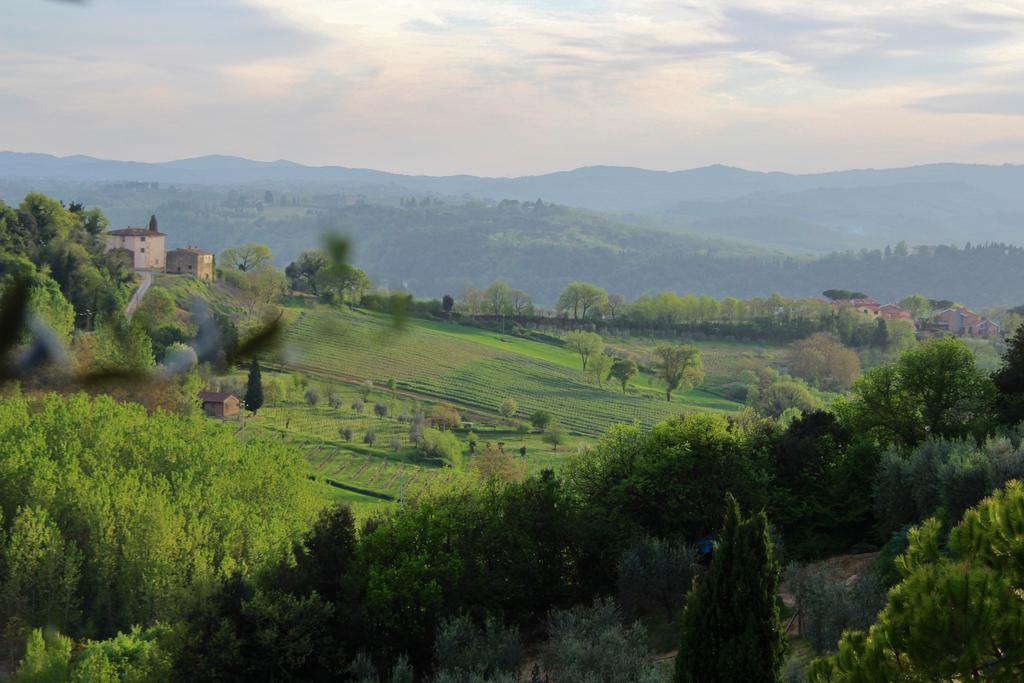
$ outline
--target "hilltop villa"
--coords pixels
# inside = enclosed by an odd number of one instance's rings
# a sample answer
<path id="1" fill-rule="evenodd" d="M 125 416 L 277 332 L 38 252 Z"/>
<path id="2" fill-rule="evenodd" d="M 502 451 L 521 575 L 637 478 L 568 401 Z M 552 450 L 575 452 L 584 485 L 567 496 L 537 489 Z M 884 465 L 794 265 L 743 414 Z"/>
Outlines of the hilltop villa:
<path id="1" fill-rule="evenodd" d="M 213 254 L 193 246 L 166 251 L 165 234 L 158 231 L 156 215 L 152 215 L 147 227 L 131 227 L 107 232 L 107 250 L 121 250 L 133 269 L 191 275 L 204 280 L 211 281 L 215 279 L 215 262 Z"/>
<path id="2" fill-rule="evenodd" d="M 108 232 L 108 250 L 119 249 L 129 252 L 133 269 L 163 271 L 166 264 L 165 234 L 158 231 L 155 215 L 151 217 L 147 228 L 137 227 L 129 227 Z"/>

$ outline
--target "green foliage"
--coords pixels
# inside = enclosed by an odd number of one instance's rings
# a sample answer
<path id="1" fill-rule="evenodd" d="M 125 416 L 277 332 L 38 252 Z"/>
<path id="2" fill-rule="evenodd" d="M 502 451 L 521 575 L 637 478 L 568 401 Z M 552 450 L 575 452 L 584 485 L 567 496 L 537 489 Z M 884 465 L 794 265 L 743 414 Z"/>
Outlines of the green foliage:
<path id="1" fill-rule="evenodd" d="M 854 385 L 849 406 L 853 423 L 857 428 L 874 435 L 883 442 L 904 446 L 913 446 L 929 435 L 951 438 L 966 436 L 983 436 L 991 426 L 994 391 L 991 381 L 977 369 L 973 355 L 961 340 L 949 337 L 926 342 L 904 353 L 894 366 L 883 366 L 870 370 Z"/>
<path id="2" fill-rule="evenodd" d="M 575 504 L 553 476 L 541 476 L 518 483 L 503 483 L 495 480 L 451 486 L 437 494 L 421 497 L 416 504 L 381 520 L 370 534 L 362 536 L 358 553 L 362 576 L 366 577 L 365 606 L 377 646 L 395 655 L 405 650 L 417 667 L 429 662 L 433 653 L 433 635 L 444 618 L 468 612 L 501 615 L 508 624 L 521 623 L 556 606 L 572 605 L 580 596 L 588 594 L 597 575 L 595 558 L 600 546 Z"/>
<path id="3" fill-rule="evenodd" d="M 1021 589 L 1024 584 L 1024 531 L 1024 493 L 1019 482 L 1013 482 L 965 514 L 962 522 L 950 533 L 947 557 L 939 549 L 940 524 L 933 519 L 911 533 L 908 551 L 897 561 L 904 579 L 890 591 L 885 607 L 869 630 L 845 633 L 836 654 L 813 663 L 810 680 L 834 682 L 880 680 L 1019 680 L 1024 670 L 1024 602 Z"/>
<path id="4" fill-rule="evenodd" d="M 96 340 L 95 361 L 96 367 L 101 370 L 147 370 L 156 365 L 151 341 L 142 325 L 134 321 L 127 321 L 119 312 L 107 317 L 102 317 L 97 321 L 94 335 Z"/>
<path id="5" fill-rule="evenodd" d="M 551 423 L 546 429 L 543 434 L 542 438 L 545 443 L 552 446 L 552 449 L 557 452 L 558 446 L 563 444 L 566 439 L 566 435 L 562 427 L 557 423 Z"/>
<path id="6" fill-rule="evenodd" d="M 595 333 L 591 332 L 574 331 L 567 334 L 563 339 L 567 348 L 580 356 L 583 371 L 587 370 L 588 361 L 594 356 L 601 353 L 604 345 L 601 336 Z"/>
<path id="7" fill-rule="evenodd" d="M 28 638 L 25 655 L 19 665 L 15 678 L 16 683 L 64 683 L 69 680 L 72 640 L 51 629 L 44 630 L 37 628 L 31 631 Z"/>
<path id="8" fill-rule="evenodd" d="M 604 289 L 590 283 L 574 282 L 567 285 L 559 296 L 556 309 L 559 314 L 571 316 L 575 320 L 598 316 L 607 302 L 607 294 Z"/>
<path id="9" fill-rule="evenodd" d="M 63 337 L 66 333 L 68 319 L 65 307 L 49 288 L 45 281 L 50 278 L 56 283 L 63 297 L 73 308 L 75 315 L 72 319 L 79 327 L 90 328 L 97 315 L 109 315 L 119 310 L 125 302 L 134 276 L 113 253 L 106 252 L 106 240 L 102 234 L 108 221 L 98 210 L 66 209 L 59 201 L 38 193 L 29 193 L 15 210 L 0 201 L 0 289 L 4 280 L 17 272 L 32 277 L 42 289 L 33 293 L 34 309 Z"/>
<path id="10" fill-rule="evenodd" d="M 517 630 L 502 624 L 493 617 L 487 617 L 481 627 L 466 615 L 460 615 L 443 621 L 440 625 L 434 647 L 434 664 L 438 679 L 453 681 L 469 681 L 473 676 L 488 680 L 500 675 L 513 676 L 518 673 L 521 656 L 521 647 Z"/>
<path id="11" fill-rule="evenodd" d="M 777 418 L 787 411 L 794 408 L 805 414 L 821 408 L 821 403 L 811 390 L 803 382 L 788 380 L 783 380 L 772 383 L 765 388 L 753 387 L 748 391 L 747 401 L 749 405 L 761 414 L 767 416 Z"/>
<path id="12" fill-rule="evenodd" d="M 665 396 L 667 401 L 671 401 L 672 392 L 684 385 L 688 389 L 703 381 L 703 368 L 699 349 L 691 345 L 684 345 L 678 346 L 666 344 L 655 348 L 656 364 L 659 377 L 665 382 L 666 388 Z"/>
<path id="13" fill-rule="evenodd" d="M 514 417 L 518 411 L 518 405 L 514 398 L 509 397 L 503 400 L 499 408 L 500 412 L 505 419 L 510 419 Z"/>
<path id="14" fill-rule="evenodd" d="M 530 417 L 530 423 L 534 429 L 539 432 L 543 432 L 551 423 L 553 419 L 551 414 L 544 410 L 535 410 Z"/>
<path id="15" fill-rule="evenodd" d="M 563 471 L 568 483 L 585 504 L 596 512 L 623 545 L 640 532 L 662 538 L 682 538 L 693 542 L 713 532 L 722 523 L 718 511 L 725 493 L 732 491 L 745 504 L 758 509 L 766 503 L 770 466 L 761 449 L 757 429 L 747 430 L 722 417 L 696 413 L 671 419 L 646 432 L 635 425 L 614 427 L 594 448 L 570 456 Z"/>
<path id="16" fill-rule="evenodd" d="M 694 582 L 684 611 L 682 640 L 676 660 L 676 682 L 681 683 L 704 683 L 742 681 L 779 681 L 786 641 L 779 620 L 779 608 L 776 600 L 779 572 L 768 533 L 767 519 L 763 512 L 745 519 L 731 494 L 727 499 L 725 521 L 708 571 Z"/>
<path id="17" fill-rule="evenodd" d="M 623 393 L 626 393 L 628 383 L 638 374 L 639 370 L 635 361 L 628 359 L 615 359 L 609 371 L 608 379 L 615 378 L 621 385 Z"/>
<path id="18" fill-rule="evenodd" d="M 142 406 L 77 395 L 66 398 L 50 395 L 34 401 L 11 397 L 0 401 L 0 508 L 11 525 L 3 550 L 4 568 L 0 575 L 6 594 L 19 597 L 1 601 L 1 620 L 18 617 L 30 626 L 53 625 L 72 635 L 104 636 L 132 625 L 179 617 L 187 606 L 211 590 L 219 578 L 236 571 L 250 573 L 281 557 L 296 533 L 306 525 L 316 504 L 299 455 L 281 446 L 259 442 L 237 443 L 228 431 L 199 417 L 185 419 L 161 413 L 148 415 Z"/>
<path id="19" fill-rule="evenodd" d="M 464 458 L 463 453 L 463 447 L 458 437 L 448 430 L 441 430 L 433 428 L 425 428 L 420 436 L 418 446 L 424 457 L 438 461 L 458 470 L 462 468 Z"/>
<path id="20" fill-rule="evenodd" d="M 618 603 L 628 616 L 636 617 L 657 612 L 663 613 L 668 620 L 682 602 L 700 568 L 697 551 L 694 546 L 678 541 L 664 540 L 646 536 L 637 539 L 628 546 L 619 558 L 616 566 Z"/>
<path id="21" fill-rule="evenodd" d="M 973 441 L 961 440 L 927 439 L 907 454 L 891 449 L 883 454 L 874 482 L 874 497 L 877 515 L 882 531 L 887 534 L 933 515 L 940 514 L 950 524 L 958 520 L 965 511 L 1011 479 L 1024 479 L 1024 449 L 1006 437 L 994 437 L 979 447 Z"/>
<path id="22" fill-rule="evenodd" d="M 645 631 L 639 623 L 624 628 L 621 617 L 612 600 L 596 600 L 592 606 L 580 606 L 552 612 L 548 618 L 548 640 L 544 648 L 545 669 L 560 683 L 619 683 L 626 681 L 637 683 L 659 683 L 663 680 L 650 658 L 647 648 Z"/>
<path id="23" fill-rule="evenodd" d="M 998 391 L 998 399 L 996 403 L 996 409 L 1001 421 L 1008 425 L 1017 425 L 1024 421 L 1024 325 L 1019 325 L 1007 343 L 1007 347 L 1002 359 L 1002 366 L 993 374 L 993 380 Z"/>
<path id="24" fill-rule="evenodd" d="M 873 622 L 885 604 L 885 588 L 877 576 L 872 572 L 859 576 L 853 584 L 831 578 L 823 569 L 792 566 L 786 570 L 786 586 L 793 595 L 798 612 L 797 621 L 800 637 L 806 640 L 817 653 L 834 652 L 844 631 L 867 628 Z"/>

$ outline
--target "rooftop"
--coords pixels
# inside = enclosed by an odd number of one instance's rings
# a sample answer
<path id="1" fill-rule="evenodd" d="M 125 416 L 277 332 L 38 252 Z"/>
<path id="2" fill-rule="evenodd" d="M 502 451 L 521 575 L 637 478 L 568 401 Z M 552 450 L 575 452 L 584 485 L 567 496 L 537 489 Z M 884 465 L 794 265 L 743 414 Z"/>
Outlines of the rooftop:
<path id="1" fill-rule="evenodd" d="M 185 252 L 200 255 L 212 255 L 212 252 L 207 251 L 199 248 L 195 246 L 189 246 L 185 247 L 180 247 L 171 251 L 181 252 Z"/>
<path id="2" fill-rule="evenodd" d="M 199 395 L 200 400 L 204 402 L 209 402 L 220 403 L 225 401 L 229 398 L 234 397 L 234 394 L 227 392 L 201 391 Z"/>
<path id="3" fill-rule="evenodd" d="M 128 227 L 123 229 L 108 231 L 107 234 L 117 236 L 165 236 L 165 234 L 158 231 L 149 230 L 148 228 L 140 227 Z"/>

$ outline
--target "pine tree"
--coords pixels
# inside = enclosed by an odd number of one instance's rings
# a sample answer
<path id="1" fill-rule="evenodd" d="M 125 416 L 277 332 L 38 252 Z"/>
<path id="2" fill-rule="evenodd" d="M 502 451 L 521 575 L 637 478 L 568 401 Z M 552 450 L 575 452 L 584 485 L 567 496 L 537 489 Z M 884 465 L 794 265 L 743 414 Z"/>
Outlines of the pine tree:
<path id="1" fill-rule="evenodd" d="M 711 565 L 705 575 L 695 580 L 684 611 L 682 641 L 676 661 L 675 681 L 679 683 L 752 682 L 774 683 L 779 680 L 785 645 L 776 600 L 779 572 L 768 533 L 767 518 L 763 512 L 744 519 L 735 498 L 727 495 L 725 521 Z"/>
<path id="2" fill-rule="evenodd" d="M 261 373 L 258 361 L 254 359 L 250 365 L 248 379 L 245 396 L 245 407 L 250 410 L 255 415 L 264 402 Z"/>

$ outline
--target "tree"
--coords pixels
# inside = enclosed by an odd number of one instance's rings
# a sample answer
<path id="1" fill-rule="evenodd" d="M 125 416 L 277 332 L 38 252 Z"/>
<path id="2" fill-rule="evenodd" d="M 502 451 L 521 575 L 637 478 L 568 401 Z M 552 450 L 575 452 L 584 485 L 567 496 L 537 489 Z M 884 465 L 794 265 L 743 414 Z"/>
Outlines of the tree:
<path id="1" fill-rule="evenodd" d="M 382 420 L 388 415 L 389 409 L 387 405 L 383 403 L 377 402 L 374 406 L 374 412 L 377 417 Z"/>
<path id="2" fill-rule="evenodd" d="M 544 432 L 544 431 L 552 421 L 552 415 L 548 412 L 538 408 L 530 417 L 530 423 L 537 432 Z"/>
<path id="3" fill-rule="evenodd" d="M 285 274 L 293 290 L 302 291 L 308 291 L 314 295 L 318 294 L 317 283 L 320 272 L 328 266 L 327 254 L 321 249 L 303 251 L 297 259 L 289 264 L 285 269 Z"/>
<path id="4" fill-rule="evenodd" d="M 630 359 L 615 359 L 609 371 L 608 378 L 615 378 L 621 385 L 623 393 L 626 393 L 628 384 L 638 373 L 638 368 L 636 362 Z"/>
<path id="5" fill-rule="evenodd" d="M 1008 342 L 1006 350 L 1003 355 L 1001 367 L 993 375 L 993 380 L 999 395 L 999 400 L 995 404 L 1001 421 L 1008 426 L 1014 426 L 1024 421 L 1024 325 L 1018 327 Z"/>
<path id="6" fill-rule="evenodd" d="M 423 432 L 418 444 L 419 449 L 425 457 L 439 461 L 455 469 L 461 469 L 463 462 L 463 447 L 458 438 L 450 432 L 433 428 L 426 428 Z"/>
<path id="7" fill-rule="evenodd" d="M 949 337 L 925 342 L 903 353 L 895 365 L 873 368 L 854 384 L 849 405 L 852 417 L 860 429 L 877 434 L 884 442 L 911 447 L 929 435 L 956 438 L 969 435 L 982 436 L 991 426 L 996 386 L 976 366 L 974 355 L 960 339 Z"/>
<path id="8" fill-rule="evenodd" d="M 612 599 L 597 600 L 591 605 L 578 605 L 566 610 L 554 610 L 547 619 L 548 640 L 544 648 L 544 668 L 556 681 L 598 683 L 657 683 L 664 680 L 648 650 L 646 629 L 639 623 L 624 627 L 622 617 Z"/>
<path id="9" fill-rule="evenodd" d="M 370 380 L 365 380 L 358 386 L 357 390 L 363 401 L 367 401 L 374 388 L 373 382 Z"/>
<path id="10" fill-rule="evenodd" d="M 868 298 L 867 294 L 856 290 L 834 289 L 829 289 L 822 293 L 825 297 L 834 301 L 839 300 L 865 299 Z"/>
<path id="11" fill-rule="evenodd" d="M 1024 493 L 1019 482 L 1012 482 L 963 516 L 963 521 L 949 533 L 948 542 L 942 543 L 942 524 L 934 518 L 911 530 L 906 552 L 895 561 L 902 580 L 888 592 L 887 604 L 869 630 L 845 632 L 836 655 L 813 662 L 809 679 L 816 683 L 849 683 L 880 680 L 920 681 L 1019 680 L 1024 669 L 1024 602 L 1021 591 L 1024 575 L 1017 557 L 1024 538 Z"/>
<path id="12" fill-rule="evenodd" d="M 902 308 L 910 312 L 914 320 L 919 320 L 925 318 L 931 310 L 931 307 L 928 299 L 920 294 L 914 294 L 903 298 L 897 304 Z"/>
<path id="13" fill-rule="evenodd" d="M 590 359 L 588 373 L 594 376 L 599 387 L 602 387 L 614 362 L 613 358 L 605 353 L 601 352 L 596 354 Z"/>
<path id="14" fill-rule="evenodd" d="M 666 400 L 671 401 L 671 393 L 682 386 L 689 389 L 703 381 L 703 371 L 700 351 L 697 347 L 690 345 L 672 345 L 666 344 L 658 347 L 655 351 L 658 375 L 666 383 Z"/>
<path id="15" fill-rule="evenodd" d="M 889 346 L 890 341 L 888 329 L 888 325 L 885 319 L 880 317 L 876 322 L 876 326 L 870 341 L 870 347 L 883 350 Z"/>
<path id="16" fill-rule="evenodd" d="M 552 446 L 553 451 L 557 452 L 558 446 L 563 444 L 566 439 L 566 434 L 559 423 L 551 423 L 544 432 L 542 439 L 544 442 Z"/>
<path id="17" fill-rule="evenodd" d="M 602 352 L 604 346 L 602 338 L 597 333 L 589 332 L 574 331 L 567 334 L 563 339 L 567 348 L 580 356 L 582 364 L 583 371 L 586 371 L 588 362 L 591 357 Z"/>
<path id="18" fill-rule="evenodd" d="M 253 359 L 250 364 L 249 371 L 244 400 L 245 402 L 245 408 L 251 411 L 255 415 L 264 402 L 263 388 L 262 383 L 261 371 L 258 360 Z"/>
<path id="19" fill-rule="evenodd" d="M 533 305 L 531 297 L 524 291 L 517 289 L 512 289 L 509 293 L 509 305 L 510 313 L 515 316 L 523 316 L 532 315 L 533 311 Z"/>
<path id="20" fill-rule="evenodd" d="M 499 406 L 499 411 L 504 418 L 509 419 L 514 417 L 518 411 L 518 405 L 514 398 L 506 397 Z"/>
<path id="21" fill-rule="evenodd" d="M 376 440 L 376 432 L 372 429 L 370 429 L 365 432 L 363 439 L 363 442 L 367 445 L 372 447 Z"/>
<path id="22" fill-rule="evenodd" d="M 490 284 L 483 294 L 483 298 L 486 312 L 492 315 L 505 315 L 509 312 L 510 306 L 510 287 L 500 279 Z"/>
<path id="23" fill-rule="evenodd" d="M 829 333 L 821 332 L 793 344 L 789 353 L 789 369 L 794 376 L 802 378 L 824 390 L 843 391 L 849 388 L 860 374 L 860 363 L 856 353 L 842 345 L 838 338 Z"/>
<path id="24" fill-rule="evenodd" d="M 779 619 L 779 610 L 776 598 L 780 569 L 774 557 L 765 512 L 744 518 L 734 497 L 727 495 L 725 520 L 708 571 L 695 581 L 688 596 L 683 616 L 683 634 L 676 662 L 675 682 L 680 683 L 705 683 L 742 681 L 774 683 L 778 681 L 785 649 L 785 638 Z"/>
<path id="25" fill-rule="evenodd" d="M 315 407 L 318 403 L 320 398 L 320 393 L 315 387 L 309 387 L 304 394 L 304 397 L 306 401 L 311 407 Z"/>
<path id="26" fill-rule="evenodd" d="M 220 263 L 227 267 L 244 272 L 251 272 L 269 264 L 274 256 L 267 245 L 251 242 L 234 248 L 225 249 L 220 256 Z"/>
<path id="27" fill-rule="evenodd" d="M 387 386 L 392 395 L 392 398 L 398 399 L 397 398 L 398 381 L 394 378 L 389 378 L 387 382 Z"/>
<path id="28" fill-rule="evenodd" d="M 268 306 L 274 303 L 285 292 L 287 283 L 283 274 L 277 269 L 268 266 L 244 272 L 242 277 L 237 280 L 240 290 L 239 294 L 245 305 L 249 315 L 253 316 L 260 306 Z"/>
<path id="29" fill-rule="evenodd" d="M 430 421 L 433 426 L 445 430 L 450 430 L 458 428 L 462 426 L 462 420 L 457 408 L 453 405 L 449 403 L 438 403 L 432 407 L 430 415 Z"/>
<path id="30" fill-rule="evenodd" d="M 607 302 L 607 293 L 601 288 L 589 283 L 573 282 L 564 289 L 560 295 L 556 307 L 558 313 L 564 315 L 571 315 L 573 320 L 585 319 L 590 315 L 598 314 Z"/>
<path id="31" fill-rule="evenodd" d="M 363 292 L 372 284 L 364 271 L 347 263 L 339 262 L 330 265 L 320 270 L 317 276 L 317 286 L 321 294 L 329 299 L 358 304 L 362 297 Z"/>
<path id="32" fill-rule="evenodd" d="M 605 303 L 604 311 L 612 321 L 616 320 L 617 316 L 621 315 L 624 311 L 626 307 L 626 301 L 624 296 L 620 294 L 609 294 Z"/>
<path id="33" fill-rule="evenodd" d="M 454 300 L 452 296 L 446 293 L 442 298 L 442 309 L 446 314 L 450 314 L 453 308 L 454 304 Z"/>

